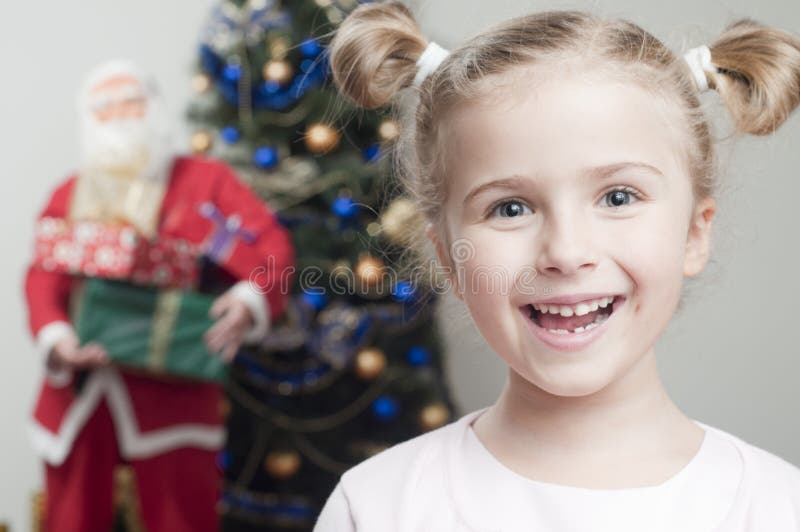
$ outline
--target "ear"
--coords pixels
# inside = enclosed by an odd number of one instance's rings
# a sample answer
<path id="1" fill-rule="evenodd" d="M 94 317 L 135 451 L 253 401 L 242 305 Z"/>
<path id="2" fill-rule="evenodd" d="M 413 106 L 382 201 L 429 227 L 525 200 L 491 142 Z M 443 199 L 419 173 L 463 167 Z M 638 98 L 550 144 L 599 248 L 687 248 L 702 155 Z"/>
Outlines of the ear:
<path id="1" fill-rule="evenodd" d="M 710 253 L 710 243 L 712 223 L 712 219 L 716 211 L 716 202 L 711 196 L 699 201 L 693 212 L 687 237 L 686 250 L 684 261 L 684 276 L 692 277 L 702 272 L 708 260 Z"/>
<path id="2" fill-rule="evenodd" d="M 454 295 L 463 301 L 463 297 L 457 283 L 457 277 L 452 269 L 450 257 L 446 252 L 444 243 L 440 239 L 432 223 L 428 223 L 425 230 L 427 237 L 434 246 L 440 264 L 444 269 L 446 267 L 447 277 L 450 282 L 453 289 L 452 291 Z"/>

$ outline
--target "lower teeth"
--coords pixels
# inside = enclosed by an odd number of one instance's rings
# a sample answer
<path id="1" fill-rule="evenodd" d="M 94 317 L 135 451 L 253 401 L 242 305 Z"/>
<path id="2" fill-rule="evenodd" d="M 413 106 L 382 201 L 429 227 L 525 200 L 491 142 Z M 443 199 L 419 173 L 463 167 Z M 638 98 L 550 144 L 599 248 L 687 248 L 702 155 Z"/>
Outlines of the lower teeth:
<path id="1" fill-rule="evenodd" d="M 595 321 L 584 327 L 577 327 L 574 331 L 570 331 L 562 329 L 548 329 L 549 332 L 557 334 L 569 334 L 580 333 L 588 331 L 598 326 L 608 319 L 611 314 L 599 314 L 595 320 Z"/>

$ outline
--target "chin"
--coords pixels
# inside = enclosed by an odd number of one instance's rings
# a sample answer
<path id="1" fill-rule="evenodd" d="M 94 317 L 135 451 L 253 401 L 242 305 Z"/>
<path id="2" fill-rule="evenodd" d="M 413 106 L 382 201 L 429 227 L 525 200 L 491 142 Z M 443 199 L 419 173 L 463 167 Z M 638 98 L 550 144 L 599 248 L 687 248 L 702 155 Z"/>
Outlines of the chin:
<path id="1" fill-rule="evenodd" d="M 551 395 L 562 397 L 584 397 L 593 395 L 604 389 L 610 383 L 607 381 L 600 382 L 594 381 L 581 381 L 573 380 L 568 382 L 560 381 L 547 382 L 544 386 L 537 386 Z M 531 384 L 537 385 L 535 382 Z"/>
<path id="2" fill-rule="evenodd" d="M 530 385 L 554 396 L 565 397 L 583 397 L 595 394 L 603 390 L 613 382 L 613 372 L 607 371 L 602 371 L 597 362 L 577 365 L 569 364 L 545 369 L 532 367 L 530 360 L 522 363 L 527 367 L 518 369 L 511 365 L 511 369 L 523 385 Z"/>

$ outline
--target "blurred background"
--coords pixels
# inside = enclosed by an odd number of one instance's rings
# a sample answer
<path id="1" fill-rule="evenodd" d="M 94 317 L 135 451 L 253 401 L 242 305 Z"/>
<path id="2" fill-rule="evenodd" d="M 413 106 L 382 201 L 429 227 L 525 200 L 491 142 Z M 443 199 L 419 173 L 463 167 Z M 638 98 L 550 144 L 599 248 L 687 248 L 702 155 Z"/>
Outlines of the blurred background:
<path id="1" fill-rule="evenodd" d="M 1 130 L 2 164 L 9 204 L 2 214 L 4 253 L 0 294 L 5 355 L 0 358 L 0 421 L 3 435 L 0 447 L 0 520 L 16 531 L 31 529 L 31 496 L 42 487 L 40 464 L 30 449 L 25 429 L 42 370 L 27 330 L 22 290 L 23 271 L 32 252 L 33 222 L 51 189 L 73 169 L 77 163 L 75 95 L 84 74 L 98 62 L 114 57 L 129 57 L 153 73 L 160 82 L 171 117 L 180 124 L 197 93 L 196 73 L 202 36 L 213 3 L 184 0 L 86 1 L 75 3 L 16 3 L 0 24 L 0 63 L 6 68 L 0 105 L 6 126 Z M 800 350 L 794 332 L 793 297 L 800 294 L 796 266 L 800 257 L 796 198 L 800 197 L 800 149 L 800 119 L 795 115 L 774 137 L 723 143 L 723 190 L 715 223 L 713 262 L 701 277 L 687 286 L 685 308 L 677 315 L 657 347 L 664 382 L 677 403 L 691 418 L 725 429 L 800 466 L 800 425 L 796 421 L 800 395 Z M 800 34 L 800 3 L 788 0 L 767 0 L 757 4 L 741 0 L 652 2 L 617 0 L 574 2 L 511 0 L 419 0 L 408 2 L 429 38 L 450 49 L 495 21 L 534 10 L 579 8 L 634 20 L 679 52 L 711 40 L 729 21 L 745 16 Z M 506 380 L 505 368 L 477 334 L 459 302 L 448 295 L 439 304 L 444 371 L 458 415 L 491 404 Z M 186 124 L 177 134 L 187 152 L 197 147 L 196 126 Z M 728 131 L 725 116 L 715 105 L 713 92 L 708 98 L 720 136 Z"/>

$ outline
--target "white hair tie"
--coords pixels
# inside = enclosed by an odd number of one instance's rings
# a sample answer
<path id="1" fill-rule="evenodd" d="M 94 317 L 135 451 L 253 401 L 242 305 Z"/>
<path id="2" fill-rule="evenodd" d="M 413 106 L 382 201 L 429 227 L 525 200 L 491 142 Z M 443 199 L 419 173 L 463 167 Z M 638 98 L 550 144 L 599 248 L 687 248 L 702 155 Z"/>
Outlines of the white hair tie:
<path id="1" fill-rule="evenodd" d="M 684 55 L 684 59 L 690 68 L 700 92 L 704 92 L 709 90 L 708 81 L 706 72 L 716 70 L 711 61 L 711 52 L 708 46 L 704 45 L 688 50 Z"/>
<path id="2" fill-rule="evenodd" d="M 412 86 L 419 87 L 422 83 L 430 74 L 434 72 L 449 54 L 450 52 L 434 42 L 430 42 L 416 63 L 418 69 Z"/>

